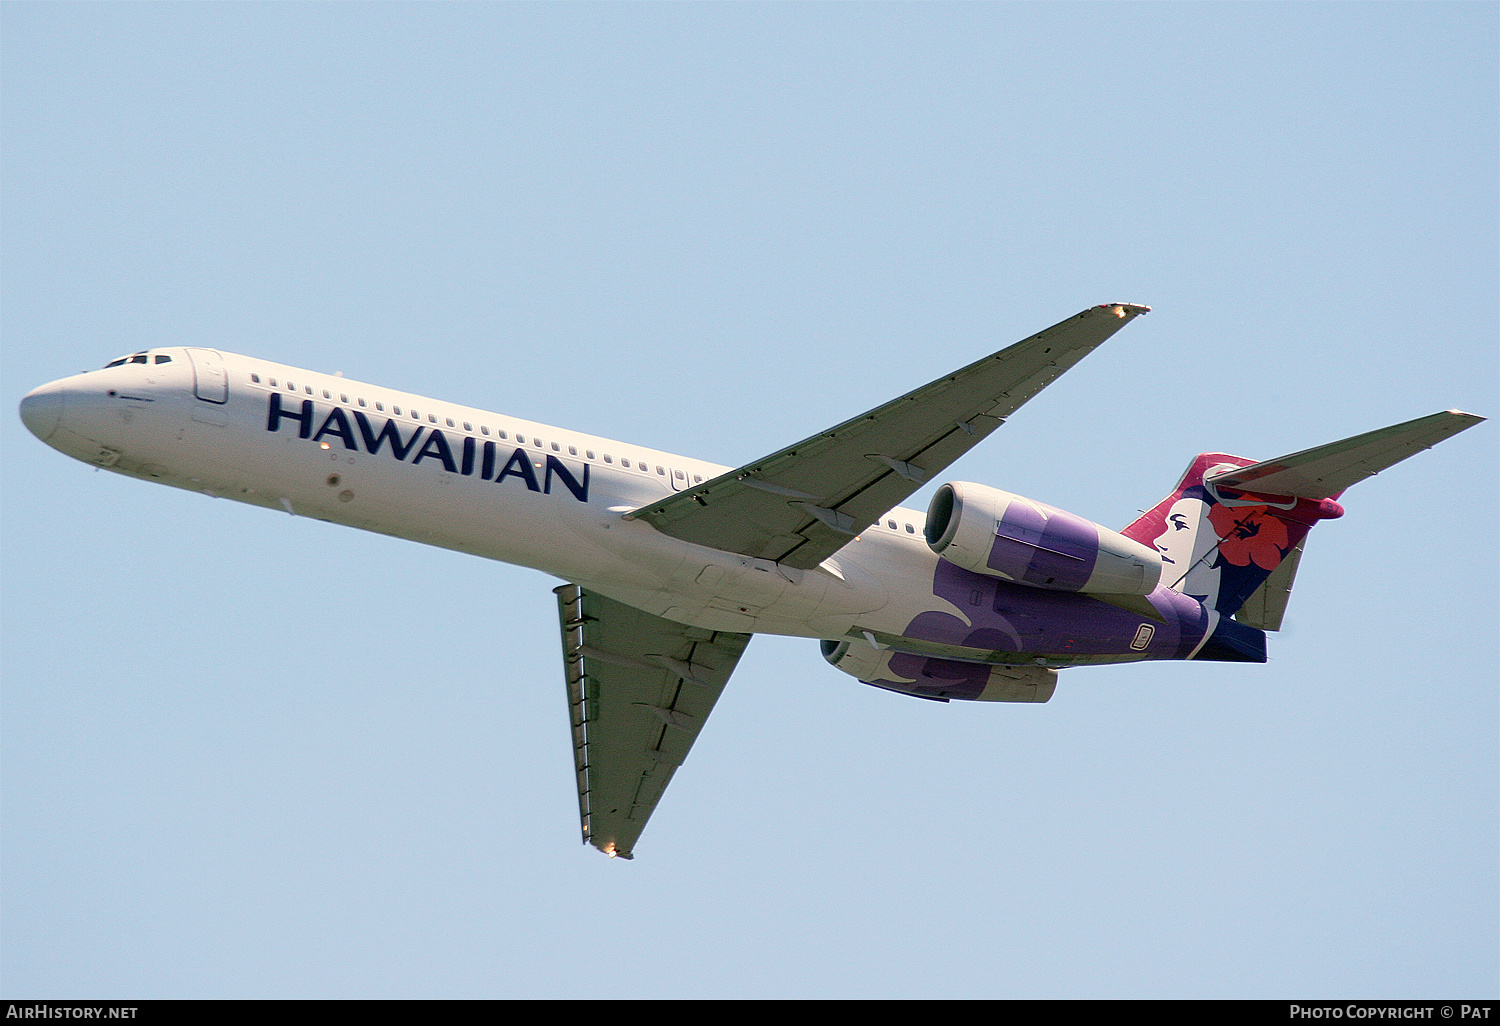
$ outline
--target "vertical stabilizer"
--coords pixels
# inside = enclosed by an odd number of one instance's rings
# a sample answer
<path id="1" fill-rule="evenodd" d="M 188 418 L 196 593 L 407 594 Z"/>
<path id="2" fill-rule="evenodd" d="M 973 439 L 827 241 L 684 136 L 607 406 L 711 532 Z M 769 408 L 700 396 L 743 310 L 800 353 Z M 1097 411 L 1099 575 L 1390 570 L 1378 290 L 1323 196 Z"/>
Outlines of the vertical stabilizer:
<path id="1" fill-rule="evenodd" d="M 1195 458 L 1173 492 L 1120 533 L 1154 548 L 1163 555 L 1162 585 L 1200 601 L 1226 618 L 1234 615 L 1300 545 L 1311 527 L 1320 520 L 1342 516 L 1342 507 L 1332 500 L 1258 494 L 1215 485 L 1214 476 L 1254 465 L 1252 460 L 1221 453 L 1203 453 Z"/>
<path id="2" fill-rule="evenodd" d="M 1173 492 L 1120 533 L 1160 551 L 1163 562 L 1162 586 L 1199 600 L 1223 618 L 1234 616 L 1251 628 L 1279 629 L 1308 530 L 1320 520 L 1341 517 L 1344 509 L 1335 500 L 1347 488 L 1483 420 L 1475 415 L 1450 410 L 1262 462 L 1220 453 L 1203 453 L 1195 458 Z"/>

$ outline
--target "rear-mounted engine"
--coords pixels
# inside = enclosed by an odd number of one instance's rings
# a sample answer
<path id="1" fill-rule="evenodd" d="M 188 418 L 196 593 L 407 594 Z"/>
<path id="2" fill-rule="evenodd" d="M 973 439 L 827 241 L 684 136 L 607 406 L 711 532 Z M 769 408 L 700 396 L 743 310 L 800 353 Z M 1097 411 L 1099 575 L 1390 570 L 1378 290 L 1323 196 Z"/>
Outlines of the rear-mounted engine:
<path id="1" fill-rule="evenodd" d="M 910 656 L 857 639 L 822 640 L 821 647 L 824 658 L 836 668 L 876 687 L 937 701 L 962 700 L 1038 703 L 1048 702 L 1056 688 L 1057 670 L 1031 665 L 992 665 Z M 891 665 L 894 657 L 906 663 L 905 672 Z"/>
<path id="2" fill-rule="evenodd" d="M 965 569 L 1028 586 L 1052 590 L 1101 594 L 1149 595 L 1157 586 L 1162 572 L 1160 553 L 1116 532 L 1062 510 L 1000 490 L 972 483 L 955 482 L 942 485 L 930 503 L 925 526 L 926 541 L 935 553 Z"/>

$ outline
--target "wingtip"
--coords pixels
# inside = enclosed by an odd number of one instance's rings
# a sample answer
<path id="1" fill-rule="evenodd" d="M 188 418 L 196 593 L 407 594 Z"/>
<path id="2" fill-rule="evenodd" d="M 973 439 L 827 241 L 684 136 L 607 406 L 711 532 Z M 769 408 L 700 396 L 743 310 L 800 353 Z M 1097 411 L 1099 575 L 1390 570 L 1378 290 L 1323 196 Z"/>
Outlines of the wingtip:
<path id="1" fill-rule="evenodd" d="M 1116 317 L 1124 318 L 1138 316 L 1150 312 L 1151 308 L 1145 305 L 1128 303 L 1107 303 L 1098 305 L 1095 309 L 1111 311 Z"/>

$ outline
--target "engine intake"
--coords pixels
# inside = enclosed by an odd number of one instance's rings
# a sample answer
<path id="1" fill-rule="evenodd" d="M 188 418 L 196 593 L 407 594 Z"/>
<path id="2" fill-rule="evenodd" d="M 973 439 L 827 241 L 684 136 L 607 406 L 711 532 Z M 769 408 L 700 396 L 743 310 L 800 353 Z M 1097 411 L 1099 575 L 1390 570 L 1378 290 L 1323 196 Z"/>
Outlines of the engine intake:
<path id="1" fill-rule="evenodd" d="M 1148 595 L 1158 586 L 1162 569 L 1160 553 L 1122 535 L 1071 513 L 1007 492 L 974 483 L 954 482 L 942 485 L 930 504 L 924 529 L 926 541 L 935 553 L 965 569 L 1032 587 L 1082 593 Z"/>

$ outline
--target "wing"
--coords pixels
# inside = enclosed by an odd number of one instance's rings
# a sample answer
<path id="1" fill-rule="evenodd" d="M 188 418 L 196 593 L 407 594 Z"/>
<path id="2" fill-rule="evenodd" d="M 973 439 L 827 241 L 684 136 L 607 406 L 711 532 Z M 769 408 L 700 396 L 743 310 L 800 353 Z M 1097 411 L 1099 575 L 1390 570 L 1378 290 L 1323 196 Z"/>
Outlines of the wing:
<path id="1" fill-rule="evenodd" d="M 627 517 L 645 519 L 664 533 L 691 542 L 805 569 L 813 568 L 997 428 L 1009 415 L 1148 307 L 1116 304 L 1091 308 L 1025 340 L 866 413 L 706 483 L 631 512 Z"/>
<path id="2" fill-rule="evenodd" d="M 1212 475 L 1206 483 L 1266 494 L 1318 499 L 1335 497 L 1351 486 L 1485 419 L 1476 415 L 1450 410 L 1263 462 Z"/>
<path id="3" fill-rule="evenodd" d="M 750 639 L 750 634 L 705 631 L 673 622 L 568 584 L 557 589 L 583 839 L 610 855 L 627 859 L 677 767 L 682 763 Z"/>

